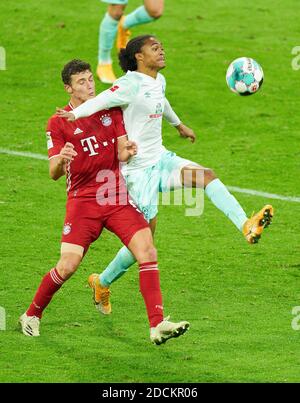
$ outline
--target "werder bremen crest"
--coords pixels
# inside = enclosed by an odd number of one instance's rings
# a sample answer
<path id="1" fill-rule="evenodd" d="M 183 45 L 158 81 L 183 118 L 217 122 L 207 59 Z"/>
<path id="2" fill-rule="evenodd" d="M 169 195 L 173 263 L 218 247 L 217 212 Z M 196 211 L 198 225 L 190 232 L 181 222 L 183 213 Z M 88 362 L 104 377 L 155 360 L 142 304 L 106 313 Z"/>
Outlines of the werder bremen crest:
<path id="1" fill-rule="evenodd" d="M 162 104 L 160 103 L 159 102 L 156 106 L 156 112 L 154 113 L 158 114 L 162 114 L 163 112 Z"/>

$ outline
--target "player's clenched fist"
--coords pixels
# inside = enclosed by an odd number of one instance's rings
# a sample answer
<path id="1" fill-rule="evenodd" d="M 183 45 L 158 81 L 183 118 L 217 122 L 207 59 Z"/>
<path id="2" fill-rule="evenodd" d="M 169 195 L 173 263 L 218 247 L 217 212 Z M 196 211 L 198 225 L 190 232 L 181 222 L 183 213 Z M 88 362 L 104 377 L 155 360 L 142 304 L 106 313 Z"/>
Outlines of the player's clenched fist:
<path id="1" fill-rule="evenodd" d="M 193 130 L 181 123 L 176 128 L 179 132 L 180 136 L 184 138 L 188 138 L 192 143 L 194 143 L 196 139 L 196 136 Z"/>
<path id="2" fill-rule="evenodd" d="M 137 144 L 135 142 L 131 141 L 127 141 L 125 144 L 125 147 L 128 152 L 131 155 L 129 156 L 133 156 L 137 154 Z"/>
<path id="3" fill-rule="evenodd" d="M 77 156 L 77 152 L 75 151 L 73 143 L 67 142 L 61 150 L 59 156 L 61 157 L 66 161 L 71 161 L 75 159 L 73 158 Z"/>

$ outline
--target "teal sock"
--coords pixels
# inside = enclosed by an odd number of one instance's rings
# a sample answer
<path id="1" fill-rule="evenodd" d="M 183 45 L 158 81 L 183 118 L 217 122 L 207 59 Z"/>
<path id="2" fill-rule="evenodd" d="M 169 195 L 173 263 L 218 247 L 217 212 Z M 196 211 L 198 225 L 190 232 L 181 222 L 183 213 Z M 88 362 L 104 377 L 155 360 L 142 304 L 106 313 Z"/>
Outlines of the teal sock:
<path id="1" fill-rule="evenodd" d="M 99 32 L 99 49 L 98 58 L 99 62 L 106 63 L 111 63 L 111 53 L 117 32 L 118 21 L 114 19 L 107 13 L 106 13 L 100 25 Z"/>
<path id="2" fill-rule="evenodd" d="M 135 258 L 129 250 L 124 246 L 119 250 L 119 251 L 114 259 L 107 267 L 99 276 L 100 282 L 103 286 L 108 287 L 115 281 L 128 271 L 128 268 L 136 262 Z"/>
<path id="3" fill-rule="evenodd" d="M 127 29 L 137 25 L 148 23 L 154 20 L 154 18 L 150 16 L 144 6 L 140 6 L 131 13 L 129 14 L 125 17 L 123 25 L 125 29 Z"/>
<path id="4" fill-rule="evenodd" d="M 238 202 L 233 195 L 231 195 L 223 183 L 219 179 L 215 179 L 207 185 L 205 189 L 205 193 L 215 206 L 223 212 L 234 224 L 241 232 L 243 225 L 247 219 L 246 214 Z"/>

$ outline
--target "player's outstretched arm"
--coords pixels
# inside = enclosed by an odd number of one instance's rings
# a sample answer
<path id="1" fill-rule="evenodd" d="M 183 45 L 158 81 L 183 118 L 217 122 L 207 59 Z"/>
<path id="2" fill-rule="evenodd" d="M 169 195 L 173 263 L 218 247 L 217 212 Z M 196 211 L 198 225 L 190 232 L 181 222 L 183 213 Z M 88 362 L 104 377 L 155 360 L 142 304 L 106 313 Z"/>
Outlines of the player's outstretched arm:
<path id="1" fill-rule="evenodd" d="M 77 156 L 77 152 L 75 151 L 74 146 L 72 143 L 67 142 L 63 148 L 61 149 L 60 154 L 54 157 L 49 160 L 49 172 L 50 176 L 53 180 L 57 180 L 58 179 L 66 173 L 66 164 L 71 161 Z"/>
<path id="2" fill-rule="evenodd" d="M 137 145 L 134 141 L 129 141 L 127 136 L 123 136 L 118 138 L 118 157 L 119 161 L 123 162 L 127 162 L 131 157 L 137 154 Z"/>
<path id="3" fill-rule="evenodd" d="M 68 112 L 62 109 L 58 108 L 56 112 L 57 115 L 70 121 L 73 121 L 77 119 L 90 116 L 95 113 L 99 111 L 116 107 L 127 105 L 134 100 L 137 93 L 139 89 L 139 83 L 132 82 L 125 77 L 118 80 L 113 87 L 100 93 L 100 94 L 93 98 L 86 101 L 79 106 Z"/>
<path id="4" fill-rule="evenodd" d="M 86 101 L 76 108 L 68 112 L 60 108 L 56 108 L 56 114 L 60 117 L 67 119 L 69 121 L 73 121 L 77 119 L 90 116 L 95 113 L 101 110 L 109 108 L 116 105 L 112 105 L 110 100 L 111 98 L 110 94 L 106 90 L 94 98 L 90 99 Z"/>

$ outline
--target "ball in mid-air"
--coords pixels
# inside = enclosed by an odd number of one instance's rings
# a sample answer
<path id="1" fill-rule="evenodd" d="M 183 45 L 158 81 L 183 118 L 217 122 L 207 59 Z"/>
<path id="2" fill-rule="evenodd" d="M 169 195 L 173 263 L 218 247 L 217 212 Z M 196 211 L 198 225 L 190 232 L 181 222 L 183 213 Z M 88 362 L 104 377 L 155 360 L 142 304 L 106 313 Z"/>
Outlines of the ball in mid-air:
<path id="1" fill-rule="evenodd" d="M 241 57 L 233 61 L 228 68 L 226 75 L 226 80 L 230 90 L 242 96 L 251 95 L 255 93 L 259 90 L 263 83 L 264 76 L 263 71 L 260 65 L 253 59 L 245 57 Z"/>

